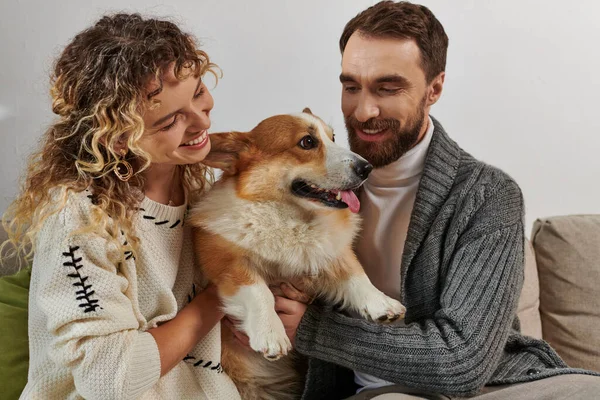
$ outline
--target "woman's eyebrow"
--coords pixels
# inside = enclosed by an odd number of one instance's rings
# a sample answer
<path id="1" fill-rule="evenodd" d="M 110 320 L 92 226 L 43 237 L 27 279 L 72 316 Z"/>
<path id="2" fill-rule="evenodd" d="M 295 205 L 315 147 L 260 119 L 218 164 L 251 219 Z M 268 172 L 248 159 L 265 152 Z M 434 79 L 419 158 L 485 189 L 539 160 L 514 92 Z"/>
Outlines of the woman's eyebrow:
<path id="1" fill-rule="evenodd" d="M 153 123 L 152 127 L 154 128 L 173 117 L 175 114 L 180 113 L 183 109 L 179 109 L 162 117 Z M 194 97 L 202 83 L 202 79 L 200 78 L 199 77 L 198 82 L 198 83 L 194 91 Z"/>

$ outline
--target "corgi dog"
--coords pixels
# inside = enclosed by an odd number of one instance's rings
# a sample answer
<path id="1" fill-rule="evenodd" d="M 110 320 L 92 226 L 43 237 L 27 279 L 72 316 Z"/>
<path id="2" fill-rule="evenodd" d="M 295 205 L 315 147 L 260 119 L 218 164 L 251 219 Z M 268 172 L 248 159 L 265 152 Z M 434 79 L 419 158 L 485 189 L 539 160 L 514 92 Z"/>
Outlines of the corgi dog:
<path id="1" fill-rule="evenodd" d="M 248 336 L 251 350 L 236 341 L 231 331 L 222 326 L 222 366 L 237 386 L 243 399 L 279 400 L 299 398 L 303 387 L 303 376 L 296 354 L 285 357 L 293 349 L 274 307 L 274 297 L 268 285 L 275 283 L 303 280 L 307 292 L 327 303 L 380 323 L 390 322 L 404 316 L 405 309 L 401 303 L 387 296 L 373 286 L 353 252 L 352 245 L 360 226 L 359 201 L 353 191 L 361 186 L 373 168 L 364 158 L 334 143 L 333 130 L 306 108 L 302 113 L 269 117 L 249 132 L 229 132 L 210 135 L 212 149 L 203 163 L 223 171 L 223 175 L 208 192 L 191 207 L 189 221 L 194 228 L 194 244 L 197 258 L 207 280 L 216 285 L 226 314 L 239 322 L 237 328 Z"/>

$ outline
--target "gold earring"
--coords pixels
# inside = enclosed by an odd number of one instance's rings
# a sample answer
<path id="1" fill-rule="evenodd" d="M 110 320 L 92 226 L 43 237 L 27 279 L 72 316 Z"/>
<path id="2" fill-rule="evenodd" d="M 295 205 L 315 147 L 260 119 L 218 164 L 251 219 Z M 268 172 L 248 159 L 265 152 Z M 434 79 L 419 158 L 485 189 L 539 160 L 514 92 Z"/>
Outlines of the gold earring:
<path id="1" fill-rule="evenodd" d="M 127 153 L 126 149 L 121 149 L 120 153 L 122 157 L 119 161 L 118 159 L 117 162 L 113 168 L 113 171 L 118 178 L 122 181 L 128 181 L 133 175 L 133 168 L 130 163 L 129 163 L 123 159 Z"/>

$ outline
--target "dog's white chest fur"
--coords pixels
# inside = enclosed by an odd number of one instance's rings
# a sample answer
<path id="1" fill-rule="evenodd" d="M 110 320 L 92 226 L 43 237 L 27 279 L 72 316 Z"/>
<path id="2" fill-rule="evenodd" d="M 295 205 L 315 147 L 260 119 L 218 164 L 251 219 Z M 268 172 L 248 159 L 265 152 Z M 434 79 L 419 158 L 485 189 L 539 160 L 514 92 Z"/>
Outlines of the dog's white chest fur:
<path id="1" fill-rule="evenodd" d="M 278 202 L 254 202 L 237 197 L 233 180 L 218 183 L 199 202 L 192 211 L 194 218 L 194 224 L 222 237 L 238 246 L 247 250 L 257 258 L 253 260 L 260 269 L 260 262 L 267 262 L 286 267 L 279 269 L 278 273 L 284 276 L 307 275 L 316 275 L 331 262 L 340 256 L 341 252 L 351 244 L 360 223 L 359 217 L 353 214 L 348 217 L 340 217 L 340 211 L 334 210 L 330 212 L 308 215 L 295 205 Z"/>

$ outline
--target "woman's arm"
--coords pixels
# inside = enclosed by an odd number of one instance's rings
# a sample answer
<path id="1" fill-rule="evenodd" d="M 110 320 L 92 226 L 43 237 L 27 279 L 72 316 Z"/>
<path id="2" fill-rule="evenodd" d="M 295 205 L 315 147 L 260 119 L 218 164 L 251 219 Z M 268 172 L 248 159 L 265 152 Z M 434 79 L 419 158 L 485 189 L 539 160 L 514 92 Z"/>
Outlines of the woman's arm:
<path id="1" fill-rule="evenodd" d="M 211 285 L 199 294 L 186 306 L 179 312 L 175 318 L 159 326 L 148 331 L 154 338 L 159 349 L 161 367 L 160 372 L 161 376 L 165 375 L 183 359 L 196 345 L 223 317 L 217 292 L 215 287 Z"/>
<path id="2" fill-rule="evenodd" d="M 120 263 L 123 251 L 119 245 L 96 234 L 73 234 L 83 225 L 89 211 L 88 204 L 79 204 L 71 198 L 66 208 L 47 219 L 37 238 L 30 290 L 30 323 L 40 328 L 30 333 L 32 341 L 45 341 L 49 334 L 49 342 L 44 348 L 51 360 L 72 375 L 77 392 L 86 399 L 137 398 L 151 387 L 187 353 L 222 317 L 214 290 L 210 289 L 196 296 L 173 320 L 147 332 L 141 330 L 141 320 L 130 295 L 136 275 Z"/>

